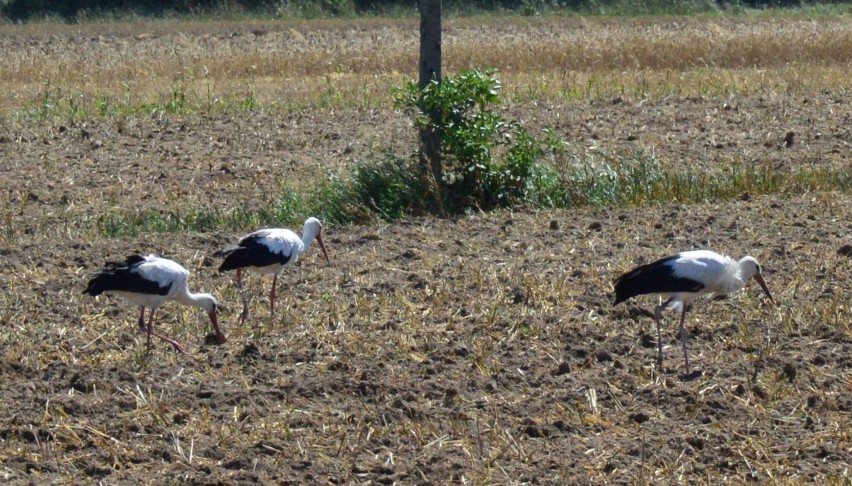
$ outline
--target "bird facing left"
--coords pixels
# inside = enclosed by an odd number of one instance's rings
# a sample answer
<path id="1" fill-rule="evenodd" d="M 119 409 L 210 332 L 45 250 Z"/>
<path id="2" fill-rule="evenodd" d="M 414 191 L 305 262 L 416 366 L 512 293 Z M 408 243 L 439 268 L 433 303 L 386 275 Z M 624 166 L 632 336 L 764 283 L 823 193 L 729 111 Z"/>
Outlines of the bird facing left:
<path id="1" fill-rule="evenodd" d="M 130 255 L 125 261 L 108 263 L 106 267 L 93 275 L 83 293 L 93 296 L 97 296 L 103 293 L 119 296 L 140 308 L 138 327 L 147 333 L 147 348 L 151 350 L 151 336 L 155 336 L 171 345 L 179 352 L 185 352 L 181 344 L 166 335 L 154 332 L 153 324 L 157 309 L 167 301 L 175 301 L 181 304 L 201 308 L 207 313 L 212 325 L 217 343 L 224 343 L 226 339 L 218 324 L 218 303 L 212 295 L 207 293 L 192 293 L 188 287 L 189 271 L 172 260 L 155 255 L 151 254 L 146 256 Z M 146 327 L 144 316 L 146 307 L 151 310 Z"/>

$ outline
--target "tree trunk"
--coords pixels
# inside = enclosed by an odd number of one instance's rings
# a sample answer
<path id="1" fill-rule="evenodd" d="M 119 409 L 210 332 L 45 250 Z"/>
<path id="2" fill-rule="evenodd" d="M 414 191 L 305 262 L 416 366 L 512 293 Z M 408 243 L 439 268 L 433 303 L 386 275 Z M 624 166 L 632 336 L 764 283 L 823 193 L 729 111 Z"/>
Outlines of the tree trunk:
<path id="1" fill-rule="evenodd" d="M 419 85 L 422 91 L 431 80 L 441 81 L 441 70 L 442 0 L 420 0 L 420 72 Z M 439 208 L 443 212 L 442 204 L 443 194 L 443 182 L 441 156 L 441 144 L 440 133 L 430 127 L 422 127 L 420 131 L 420 148 L 419 157 L 421 168 L 424 174 L 428 174 L 431 168 L 431 178 L 434 182 Z M 433 126 L 437 125 L 439 113 L 426 112 L 432 121 Z"/>

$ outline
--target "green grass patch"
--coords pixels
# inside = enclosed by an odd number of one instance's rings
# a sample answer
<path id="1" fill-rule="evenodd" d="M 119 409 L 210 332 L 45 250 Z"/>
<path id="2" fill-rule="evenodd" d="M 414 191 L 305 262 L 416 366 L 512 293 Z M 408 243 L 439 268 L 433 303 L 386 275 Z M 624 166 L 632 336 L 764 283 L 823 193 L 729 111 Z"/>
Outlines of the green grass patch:
<path id="1" fill-rule="evenodd" d="M 770 194 L 793 196 L 811 192 L 852 191 L 852 168 L 806 167 L 777 170 L 770 164 L 759 164 L 734 161 L 727 165 L 707 168 L 666 163 L 645 152 L 624 152 L 612 154 L 551 154 L 551 159 L 535 165 L 523 196 L 515 199 L 514 203 L 545 209 L 567 209 L 583 207 L 622 207 L 678 203 L 682 204 L 714 202 Z M 427 184 L 423 184 L 416 160 L 387 155 L 377 161 L 359 163 L 350 173 L 329 175 L 326 179 L 316 181 L 305 193 L 288 192 L 264 208 L 233 208 L 216 211 L 190 209 L 183 211 L 111 211 L 98 220 L 98 232 L 107 238 L 144 233 L 240 231 L 272 226 L 299 227 L 306 216 L 313 215 L 330 224 L 340 225 L 369 223 L 381 220 L 390 221 L 406 217 L 427 214 L 434 209 L 434 199 Z"/>
<path id="2" fill-rule="evenodd" d="M 796 195 L 817 191 L 849 191 L 852 187 L 852 172 L 849 168 L 807 167 L 778 170 L 773 165 L 736 161 L 724 166 L 705 168 L 667 164 L 644 152 L 583 155 L 563 154 L 551 163 L 538 165 L 528 188 L 526 202 L 537 207 L 564 208 L 587 206 L 625 206 L 662 204 L 675 202 L 686 203 L 699 203 L 726 200 L 738 197 L 771 194 Z"/>
<path id="3" fill-rule="evenodd" d="M 112 210 L 97 221 L 97 228 L 99 233 L 107 237 L 131 236 L 143 233 L 166 233 L 192 231 L 197 232 L 207 232 L 217 230 L 238 230 L 271 226 L 300 224 L 305 219 L 300 215 L 305 214 L 305 201 L 299 194 L 289 193 L 274 201 L 270 206 L 255 208 L 233 208 L 216 211 L 191 209 L 183 211 L 133 210 Z"/>

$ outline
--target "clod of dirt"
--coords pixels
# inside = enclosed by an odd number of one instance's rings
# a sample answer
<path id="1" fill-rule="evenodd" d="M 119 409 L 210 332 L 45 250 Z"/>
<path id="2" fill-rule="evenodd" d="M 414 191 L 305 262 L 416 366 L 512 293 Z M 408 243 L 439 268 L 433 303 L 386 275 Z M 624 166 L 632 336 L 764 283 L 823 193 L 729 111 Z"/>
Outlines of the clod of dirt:
<path id="1" fill-rule="evenodd" d="M 703 376 L 703 374 L 704 374 L 702 370 L 696 370 L 692 372 L 684 375 L 682 377 L 683 382 L 684 381 L 692 381 L 699 378 Z"/>
<path id="2" fill-rule="evenodd" d="M 420 259 L 420 258 L 414 250 L 410 249 L 405 251 L 405 252 L 401 254 L 401 257 L 406 259 L 413 260 Z"/>
<path id="3" fill-rule="evenodd" d="M 643 333 L 640 337 L 640 343 L 643 348 L 656 348 L 657 346 L 656 339 L 651 334 Z"/>
<path id="4" fill-rule="evenodd" d="M 705 440 L 700 437 L 690 437 L 685 440 L 694 449 L 699 450 L 703 450 L 705 445 Z"/>
<path id="5" fill-rule="evenodd" d="M 738 199 L 745 202 L 749 201 L 753 198 L 752 197 L 749 193 L 745 192 L 747 193 L 743 193 Z"/>
<path id="6" fill-rule="evenodd" d="M 629 417 L 631 420 L 639 424 L 646 422 L 650 419 L 649 415 L 643 412 L 636 412 L 638 413 L 631 414 Z"/>
<path id="7" fill-rule="evenodd" d="M 797 371 L 796 367 L 793 363 L 787 362 L 783 367 L 782 371 L 784 375 L 787 379 L 789 383 L 793 383 L 797 375 Z"/>
<path id="8" fill-rule="evenodd" d="M 827 362 L 825 358 L 821 355 L 817 355 L 812 359 L 812 363 L 817 366 L 824 366 Z M 785 365 L 785 369 L 786 371 L 786 367 Z"/>
<path id="9" fill-rule="evenodd" d="M 596 358 L 598 362 L 608 362 L 613 360 L 612 356 L 608 351 L 604 350 L 600 350 L 595 353 L 595 358 Z"/>
<path id="10" fill-rule="evenodd" d="M 794 139 L 795 133 L 791 131 L 788 131 L 785 137 L 785 146 L 786 148 L 790 148 L 794 143 Z"/>
<path id="11" fill-rule="evenodd" d="M 412 272 L 407 278 L 408 281 L 412 283 L 412 287 L 416 289 L 423 289 L 427 287 L 427 281 L 418 275 Z"/>
<path id="12" fill-rule="evenodd" d="M 239 357 L 244 360 L 247 359 L 254 360 L 260 357 L 261 354 L 259 348 L 253 343 L 248 343 L 239 354 Z"/>
<path id="13" fill-rule="evenodd" d="M 75 373 L 72 377 L 69 384 L 70 388 L 81 393 L 87 393 L 93 390 L 93 386 L 82 378 L 79 373 Z"/>
<path id="14" fill-rule="evenodd" d="M 329 364 L 327 369 L 330 371 L 338 371 L 345 372 L 349 370 L 349 366 L 345 363 L 338 361 L 336 361 Z"/>
<path id="15" fill-rule="evenodd" d="M 557 368 L 550 373 L 554 376 L 558 376 L 570 373 L 570 364 L 564 361 L 559 364 Z"/>
<path id="16" fill-rule="evenodd" d="M 101 467 L 94 465 L 89 465 L 83 470 L 86 475 L 90 477 L 94 477 L 101 478 L 107 476 L 112 472 L 110 469 Z"/>
<path id="17" fill-rule="evenodd" d="M 549 436 L 549 434 L 547 430 L 540 427 L 536 425 L 527 425 L 520 430 L 525 433 L 532 438 L 543 438 Z"/>
<path id="18" fill-rule="evenodd" d="M 588 229 L 594 231 L 602 231 L 602 223 L 596 221 L 589 224 Z"/>
<path id="19" fill-rule="evenodd" d="M 206 335 L 204 339 L 204 345 L 220 345 L 225 343 L 227 339 L 223 336 L 220 336 L 215 333 L 211 332 Z"/>
<path id="20" fill-rule="evenodd" d="M 448 388 L 445 392 L 443 399 L 443 407 L 450 407 L 454 404 L 455 400 L 459 393 L 457 389 L 453 388 Z"/>
<path id="21" fill-rule="evenodd" d="M 837 252 L 838 254 L 843 256 L 852 257 L 852 244 L 845 244 L 839 248 Z"/>
<path id="22" fill-rule="evenodd" d="M 554 220 L 551 220 L 549 224 L 549 226 L 550 230 L 555 231 L 559 230 L 559 225 L 558 221 Z"/>

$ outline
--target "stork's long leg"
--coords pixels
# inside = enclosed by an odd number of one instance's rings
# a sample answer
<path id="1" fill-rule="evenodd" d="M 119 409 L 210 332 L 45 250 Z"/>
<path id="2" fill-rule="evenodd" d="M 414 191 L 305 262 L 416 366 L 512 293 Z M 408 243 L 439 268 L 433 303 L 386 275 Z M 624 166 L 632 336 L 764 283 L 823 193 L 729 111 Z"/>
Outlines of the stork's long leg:
<path id="1" fill-rule="evenodd" d="M 139 317 L 137 325 L 140 330 L 145 331 L 146 329 L 144 316 L 145 314 L 145 309 L 144 307 L 140 307 L 140 317 Z"/>
<path id="2" fill-rule="evenodd" d="M 687 307 L 684 303 L 682 310 L 680 322 L 680 331 L 685 362 L 686 372 L 688 374 L 690 369 L 689 362 L 687 346 L 687 335 L 685 327 L 685 318 L 687 310 Z"/>
<path id="3" fill-rule="evenodd" d="M 147 349 L 150 353 L 152 347 L 151 338 L 153 331 L 153 322 L 156 311 L 156 307 L 152 307 L 150 311 L 150 315 L 146 331 L 147 337 L 146 341 L 147 345 Z"/>
<path id="4" fill-rule="evenodd" d="M 238 268 L 236 271 L 236 276 L 237 284 L 240 290 L 243 305 L 243 309 L 240 318 L 240 324 L 242 325 L 248 317 L 249 313 L 248 302 L 245 293 L 242 281 L 242 269 Z"/>
<path id="5" fill-rule="evenodd" d="M 153 330 L 153 323 L 156 312 L 156 308 L 152 308 L 151 310 L 149 319 L 147 327 L 147 348 L 150 353 L 152 348 L 151 337 L 152 335 L 170 344 L 174 347 L 177 352 L 185 353 L 185 352 L 181 345 L 176 341 L 162 334 L 155 333 Z"/>
<path id="6" fill-rule="evenodd" d="M 662 342 L 661 333 L 661 313 L 674 299 L 674 297 L 671 297 L 655 308 L 654 314 L 657 331 L 658 350 L 658 354 L 657 361 L 659 367 L 662 368 L 663 360 Z"/>
<path id="7" fill-rule="evenodd" d="M 270 294 L 270 313 L 272 318 L 274 315 L 274 306 L 276 294 L 276 291 L 278 275 L 276 272 L 273 279 L 272 286 Z"/>

